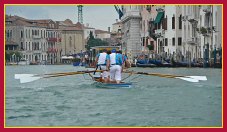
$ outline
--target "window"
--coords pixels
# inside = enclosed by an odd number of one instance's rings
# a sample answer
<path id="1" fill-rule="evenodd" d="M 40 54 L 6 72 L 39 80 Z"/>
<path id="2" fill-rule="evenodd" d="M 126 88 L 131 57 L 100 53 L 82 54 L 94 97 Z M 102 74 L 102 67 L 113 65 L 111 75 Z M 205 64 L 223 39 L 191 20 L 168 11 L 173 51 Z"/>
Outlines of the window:
<path id="1" fill-rule="evenodd" d="M 161 29 L 161 23 L 162 22 L 158 23 L 158 29 Z"/>
<path id="2" fill-rule="evenodd" d="M 154 41 L 150 41 L 151 48 L 149 49 L 154 50 Z"/>
<path id="3" fill-rule="evenodd" d="M 168 46 L 168 38 L 165 38 L 165 46 Z"/>
<path id="4" fill-rule="evenodd" d="M 8 29 L 7 32 L 7 38 L 10 38 L 10 34 Z"/>
<path id="5" fill-rule="evenodd" d="M 10 38 L 12 38 L 12 30 L 10 30 Z"/>
<path id="6" fill-rule="evenodd" d="M 143 37 L 142 40 L 142 46 L 146 45 L 145 44 L 145 37 Z"/>
<path id="7" fill-rule="evenodd" d="M 180 37 L 178 37 L 178 46 L 181 46 L 182 44 L 182 38 Z"/>
<path id="8" fill-rule="evenodd" d="M 172 38 L 172 46 L 175 46 L 175 38 Z"/>
<path id="9" fill-rule="evenodd" d="M 23 50 L 24 50 L 23 46 L 23 42 L 21 42 L 21 47 L 20 45 L 22 51 Z"/>
<path id="10" fill-rule="evenodd" d="M 72 46 L 72 37 L 70 35 L 69 40 L 69 44 L 71 48 Z"/>
<path id="11" fill-rule="evenodd" d="M 162 26 L 163 24 L 163 29 L 166 30 L 167 30 L 167 19 L 168 21 L 167 17 L 167 15 L 165 19 L 164 17 L 163 23 Z"/>
<path id="12" fill-rule="evenodd" d="M 23 38 L 23 31 L 21 31 L 21 38 Z"/>
<path id="13" fill-rule="evenodd" d="M 25 30 L 26 34 L 26 38 L 28 38 L 28 33 L 27 29 Z"/>
<path id="14" fill-rule="evenodd" d="M 173 16 L 172 19 L 172 29 L 175 29 L 175 16 Z"/>
<path id="15" fill-rule="evenodd" d="M 180 15 L 179 20 L 179 29 L 182 29 L 182 15 Z"/>

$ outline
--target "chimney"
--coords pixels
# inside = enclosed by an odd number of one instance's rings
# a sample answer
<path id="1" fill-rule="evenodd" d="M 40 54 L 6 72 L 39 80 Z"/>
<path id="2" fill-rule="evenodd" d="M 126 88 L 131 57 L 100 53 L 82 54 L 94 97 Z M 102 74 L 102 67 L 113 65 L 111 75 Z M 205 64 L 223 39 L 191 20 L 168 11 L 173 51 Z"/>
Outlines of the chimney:
<path id="1" fill-rule="evenodd" d="M 110 27 L 108 27 L 108 32 L 110 32 Z"/>

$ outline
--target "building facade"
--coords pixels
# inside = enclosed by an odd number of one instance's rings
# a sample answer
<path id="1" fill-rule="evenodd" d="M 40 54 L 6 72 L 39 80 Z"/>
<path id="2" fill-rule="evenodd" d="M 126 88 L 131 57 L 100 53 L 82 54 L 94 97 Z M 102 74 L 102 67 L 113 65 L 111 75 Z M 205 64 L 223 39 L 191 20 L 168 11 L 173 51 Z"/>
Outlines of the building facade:
<path id="1" fill-rule="evenodd" d="M 17 16 L 6 16 L 6 52 L 10 50 L 14 50 L 19 51 L 24 59 L 28 60 L 32 63 L 37 64 L 35 63 L 39 63 L 42 61 L 47 61 L 47 52 L 46 54 L 47 48 L 47 43 L 45 33 L 46 35 L 46 28 L 40 27 L 37 24 L 37 22 L 19 17 Z"/>
<path id="2" fill-rule="evenodd" d="M 122 26 L 122 34 L 123 32 L 122 41 L 122 49 L 123 53 L 127 54 L 128 55 L 128 59 L 131 61 L 140 54 L 142 50 L 141 46 L 140 33 L 141 23 L 141 19 L 142 19 L 140 14 L 141 8 L 141 6 L 135 5 L 136 6 L 127 5 L 126 6 L 122 6 L 123 11 L 123 15 L 121 20 Z"/>

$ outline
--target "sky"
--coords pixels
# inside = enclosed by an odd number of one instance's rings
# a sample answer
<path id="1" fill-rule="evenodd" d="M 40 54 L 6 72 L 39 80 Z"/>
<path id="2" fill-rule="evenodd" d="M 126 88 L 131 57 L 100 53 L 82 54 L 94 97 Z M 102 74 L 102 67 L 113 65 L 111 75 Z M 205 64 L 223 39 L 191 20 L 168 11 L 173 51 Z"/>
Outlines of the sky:
<path id="1" fill-rule="evenodd" d="M 29 19 L 51 19 L 55 21 L 64 21 L 65 19 L 69 19 L 73 21 L 73 23 L 79 22 L 78 21 L 78 10 L 77 5 L 71 6 L 73 5 L 65 6 L 33 6 L 9 5 L 11 6 L 6 6 L 6 14 L 9 15 L 15 15 L 23 17 Z M 116 19 L 118 19 L 118 15 L 113 5 L 107 5 L 103 6 L 95 5 L 84 5 L 83 10 L 83 22 L 84 24 L 88 23 L 90 28 L 91 27 L 107 31 L 110 26 L 112 30 L 112 24 L 116 22 Z"/>

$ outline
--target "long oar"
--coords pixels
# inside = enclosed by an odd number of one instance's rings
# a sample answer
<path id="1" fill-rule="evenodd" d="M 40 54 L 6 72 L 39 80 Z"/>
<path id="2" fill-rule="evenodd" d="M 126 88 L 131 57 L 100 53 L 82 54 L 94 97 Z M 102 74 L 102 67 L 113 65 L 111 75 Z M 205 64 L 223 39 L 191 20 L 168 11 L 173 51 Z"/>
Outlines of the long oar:
<path id="1" fill-rule="evenodd" d="M 154 73 L 139 72 L 129 71 L 124 71 L 127 73 L 137 74 L 148 75 L 156 76 L 161 77 L 170 78 L 174 78 L 184 80 L 190 82 L 199 82 L 201 80 L 206 81 L 207 79 L 207 77 L 205 76 L 190 76 L 176 75 L 168 74 Z"/>
<path id="2" fill-rule="evenodd" d="M 78 71 L 76 72 L 67 72 L 57 73 L 41 74 L 15 74 L 15 79 L 20 79 L 20 83 L 26 83 L 30 82 L 44 78 L 47 78 L 58 77 L 71 75 L 82 74 L 94 72 L 95 71 Z M 102 72 L 102 70 L 94 70 L 97 72 Z"/>

